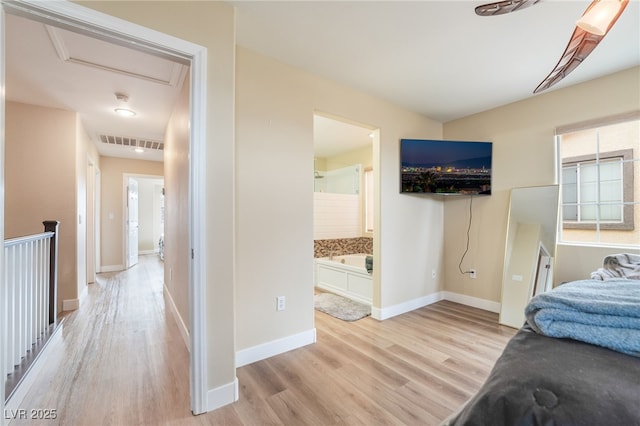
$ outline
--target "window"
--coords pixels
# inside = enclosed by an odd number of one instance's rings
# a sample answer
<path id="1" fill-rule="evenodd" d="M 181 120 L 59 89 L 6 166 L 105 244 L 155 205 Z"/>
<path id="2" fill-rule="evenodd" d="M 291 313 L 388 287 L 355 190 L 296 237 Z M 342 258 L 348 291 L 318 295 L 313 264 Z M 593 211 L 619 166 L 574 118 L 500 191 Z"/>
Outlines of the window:
<path id="1" fill-rule="evenodd" d="M 563 220 L 565 228 L 580 229 L 595 229 L 598 223 L 601 229 L 625 229 L 630 230 L 634 229 L 633 206 L 633 188 L 631 184 L 633 177 L 632 150 L 619 151 L 604 153 L 599 156 L 590 155 L 565 159 L 562 166 Z"/>
<path id="2" fill-rule="evenodd" d="M 632 114 L 631 116 L 612 118 L 596 123 L 582 124 L 558 133 L 560 151 L 562 160 L 559 174 L 561 181 L 562 217 L 561 241 L 603 244 L 640 246 L 640 198 L 640 114 Z"/>

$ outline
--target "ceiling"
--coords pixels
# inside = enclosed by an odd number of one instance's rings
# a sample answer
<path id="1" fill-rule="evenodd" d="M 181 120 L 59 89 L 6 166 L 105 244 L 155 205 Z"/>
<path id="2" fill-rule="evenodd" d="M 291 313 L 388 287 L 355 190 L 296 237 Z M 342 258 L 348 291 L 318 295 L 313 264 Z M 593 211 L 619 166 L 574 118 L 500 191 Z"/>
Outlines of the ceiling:
<path id="1" fill-rule="evenodd" d="M 159 161 L 163 161 L 163 138 L 168 121 L 188 70 L 188 66 L 162 58 L 13 15 L 7 14 L 5 47 L 6 63 L 6 99 L 13 101 L 77 112 L 89 136 L 95 143 L 101 155 Z M 114 110 L 120 107 L 134 110 L 137 114 L 132 117 L 119 116 Z M 140 145 L 146 150 L 141 154 L 133 150 Z M 118 99 L 117 94 L 125 95 L 126 99 Z"/>
<path id="2" fill-rule="evenodd" d="M 565 48 L 577 20 L 591 2 L 543 0 L 533 7 L 510 14 L 490 17 L 477 17 L 473 9 L 483 1 L 235 1 L 238 44 L 286 63 L 392 102 L 443 123 L 533 96 L 533 91 L 554 67 Z M 98 142 L 101 134 L 126 137 L 135 140 L 161 141 L 172 109 L 187 70 L 185 66 L 160 58 L 57 29 L 46 28 L 43 24 L 8 15 L 6 25 L 6 97 L 10 100 L 77 111 L 90 136 Z M 640 65 L 640 0 L 631 0 L 620 19 L 591 55 L 571 74 L 550 90 L 558 89 Z M 369 129 L 360 129 L 357 143 L 351 145 L 352 137 L 340 136 L 342 131 L 357 131 L 350 125 L 321 118 L 327 128 L 316 135 L 319 150 L 353 149 L 370 142 Z M 143 154 L 135 154 L 130 147 L 116 147 L 97 142 L 102 154 L 161 160 L 161 152 L 149 150 Z M 116 99 L 116 92 L 129 95 L 128 107 L 137 111 L 138 115 L 126 119 L 113 115 L 113 109 L 124 104 Z M 323 140 L 333 143 L 333 147 L 321 144 Z"/>

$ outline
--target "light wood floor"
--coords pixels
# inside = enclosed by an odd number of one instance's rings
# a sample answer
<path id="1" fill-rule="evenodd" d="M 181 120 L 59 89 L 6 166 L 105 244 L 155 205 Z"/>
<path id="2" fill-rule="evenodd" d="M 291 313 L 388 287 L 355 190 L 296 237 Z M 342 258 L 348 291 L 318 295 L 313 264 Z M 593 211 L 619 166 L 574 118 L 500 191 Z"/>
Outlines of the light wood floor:
<path id="1" fill-rule="evenodd" d="M 57 419 L 46 421 L 14 421 L 10 424 L 115 425 L 394 425 L 436 425 L 462 404 L 480 386 L 514 330 L 497 324 L 496 314 L 445 301 L 381 322 L 368 318 L 348 323 L 316 311 L 317 343 L 237 369 L 240 388 L 239 402 L 204 415 L 192 416 L 189 409 L 188 354 L 173 319 L 165 316 L 162 292 L 162 263 L 154 256 L 145 256 L 140 264 L 123 273 L 102 274 L 97 283 L 91 285 L 87 299 L 80 308 L 66 317 L 61 339 L 56 340 L 45 370 L 20 406 L 25 409 L 56 409 Z"/>

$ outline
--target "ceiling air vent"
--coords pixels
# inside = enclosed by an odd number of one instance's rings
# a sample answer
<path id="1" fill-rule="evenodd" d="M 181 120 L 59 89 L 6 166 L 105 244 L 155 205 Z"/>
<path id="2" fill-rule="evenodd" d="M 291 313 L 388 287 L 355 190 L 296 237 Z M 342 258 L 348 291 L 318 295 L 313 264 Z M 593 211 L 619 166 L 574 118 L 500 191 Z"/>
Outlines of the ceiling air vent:
<path id="1" fill-rule="evenodd" d="M 108 135 L 101 134 L 99 137 L 101 142 L 106 144 L 127 147 L 138 147 L 146 149 L 157 150 L 164 150 L 164 143 L 161 141 L 157 141 L 146 139 L 144 139 L 129 137 Z"/>

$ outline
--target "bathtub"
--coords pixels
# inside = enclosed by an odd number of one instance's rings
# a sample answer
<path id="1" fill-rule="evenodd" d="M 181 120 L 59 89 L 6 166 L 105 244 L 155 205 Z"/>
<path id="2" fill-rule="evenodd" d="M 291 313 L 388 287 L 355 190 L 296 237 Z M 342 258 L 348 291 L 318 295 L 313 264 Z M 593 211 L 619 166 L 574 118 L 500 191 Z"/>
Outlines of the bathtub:
<path id="1" fill-rule="evenodd" d="M 373 285 L 372 277 L 367 271 L 365 267 L 365 262 L 366 254 L 348 254 L 350 255 L 335 256 L 331 259 L 327 257 L 315 259 L 315 286 L 332 292 L 365 304 L 371 304 L 373 291 L 372 287 Z"/>

